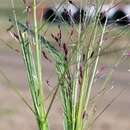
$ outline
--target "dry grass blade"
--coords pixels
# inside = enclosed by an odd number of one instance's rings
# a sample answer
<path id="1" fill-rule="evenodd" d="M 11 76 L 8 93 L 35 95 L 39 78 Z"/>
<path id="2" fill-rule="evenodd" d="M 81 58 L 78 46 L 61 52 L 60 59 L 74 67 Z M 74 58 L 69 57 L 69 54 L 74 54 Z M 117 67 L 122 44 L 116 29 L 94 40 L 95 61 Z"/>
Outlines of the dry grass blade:
<path id="1" fill-rule="evenodd" d="M 0 73 L 2 76 L 6 81 L 7 84 L 9 84 L 7 85 L 11 87 L 11 91 L 12 89 L 14 93 L 15 91 L 15 93 L 23 102 L 23 104 L 24 102 L 26 106 L 27 104 L 27 106 L 35 116 L 35 112 L 31 106 L 28 102 L 25 97 L 22 96 L 17 88 L 18 88 L 16 84 L 12 83 L 2 70 L 0 70 Z"/>
<path id="2" fill-rule="evenodd" d="M 107 104 L 99 114 L 95 117 L 94 121 L 96 121 L 108 108 L 120 97 L 123 92 L 126 92 L 124 91 L 128 88 L 123 88 L 111 101 Z"/>

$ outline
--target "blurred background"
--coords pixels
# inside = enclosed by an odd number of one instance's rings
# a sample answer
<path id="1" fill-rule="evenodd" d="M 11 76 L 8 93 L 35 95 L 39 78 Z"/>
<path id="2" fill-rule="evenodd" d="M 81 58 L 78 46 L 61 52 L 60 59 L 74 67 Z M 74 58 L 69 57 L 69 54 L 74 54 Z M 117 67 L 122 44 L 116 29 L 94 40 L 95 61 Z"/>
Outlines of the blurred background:
<path id="1" fill-rule="evenodd" d="M 12 86 L 17 88 L 31 105 L 31 99 L 29 93 L 28 87 L 27 86 L 25 69 L 21 54 L 14 50 L 19 47 L 16 42 L 9 34 L 6 30 L 10 26 L 9 17 L 13 17 L 12 9 L 11 4 L 11 0 L 1 0 L 0 9 L 0 130 L 12 130 L 10 129 L 17 130 L 36 130 L 37 128 L 34 117 L 30 110 L 28 108 L 23 102 L 16 94 L 12 88 Z M 103 67 L 107 68 L 103 74 L 98 77 L 93 87 L 93 95 L 101 88 L 102 84 L 109 73 L 112 73 L 111 77 L 107 85 L 109 91 L 100 98 L 95 102 L 97 114 L 102 111 L 105 106 L 109 104 L 112 99 L 124 88 L 126 89 L 110 106 L 94 123 L 94 130 L 130 130 L 130 70 L 130 56 L 124 55 L 129 51 L 129 47 L 125 54 L 123 50 L 113 53 L 112 54 L 110 49 L 126 47 L 126 45 L 130 44 L 130 30 L 129 32 L 130 27 L 128 25 L 127 33 L 116 40 L 109 50 L 110 52 L 108 54 L 101 56 L 99 68 L 100 69 Z M 62 110 L 61 106 L 59 102 L 59 95 L 58 95 L 52 107 L 49 115 L 50 129 L 53 130 L 62 130 Z M 43 69 L 45 82 L 44 83 L 46 87 L 47 85 L 46 81 L 50 80 L 49 81 L 50 86 L 44 88 L 46 98 L 50 94 L 53 87 L 56 83 L 56 79 L 55 70 L 52 64 L 45 60 L 43 60 Z M 23 18 L 25 8 L 22 0 L 14 0 L 16 12 L 19 19 Z M 59 2 L 53 0 L 46 3 L 52 3 L 52 5 Z M 116 27 L 114 32 L 122 31 L 120 28 Z M 50 99 L 46 99 L 46 104 L 48 107 L 49 100 Z M 111 38 L 113 34 L 112 34 L 107 37 Z M 130 4 L 130 1 L 122 1 L 126 2 Z M 110 3 L 110 0 L 105 2 Z M 13 49 L 9 48 L 12 47 Z"/>

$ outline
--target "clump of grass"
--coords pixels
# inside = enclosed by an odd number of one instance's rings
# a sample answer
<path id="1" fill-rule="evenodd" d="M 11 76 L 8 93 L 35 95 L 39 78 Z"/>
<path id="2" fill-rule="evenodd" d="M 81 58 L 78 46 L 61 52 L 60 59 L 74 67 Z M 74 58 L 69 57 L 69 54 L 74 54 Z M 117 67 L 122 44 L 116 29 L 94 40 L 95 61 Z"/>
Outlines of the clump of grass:
<path id="1" fill-rule="evenodd" d="M 92 128 L 93 123 L 95 119 L 94 118 L 95 109 L 94 105 L 91 105 L 90 97 L 92 88 L 96 74 L 100 56 L 103 48 L 102 47 L 104 36 L 106 32 L 106 22 L 103 27 L 99 27 L 99 13 L 104 2 L 97 3 L 97 12 L 94 18 L 93 23 L 90 19 L 91 24 L 87 25 L 85 23 L 81 23 L 78 25 L 73 24 L 72 28 L 75 27 L 76 32 L 78 36 L 74 42 L 69 40 L 70 45 L 63 41 L 63 35 L 61 30 L 61 26 L 59 26 L 59 31 L 58 35 L 51 34 L 52 37 L 56 42 L 59 46 L 60 49 L 58 49 L 48 40 L 43 36 L 40 35 L 36 17 L 36 2 L 37 1 L 33 0 L 33 22 L 34 28 L 30 28 L 17 20 L 15 12 L 14 13 L 15 19 L 10 21 L 15 25 L 17 30 L 17 34 L 13 33 L 17 39 L 20 43 L 21 48 L 24 61 L 26 68 L 27 74 L 28 84 L 32 98 L 34 109 L 34 114 L 37 120 L 39 130 L 49 130 L 49 124 L 47 120 L 48 114 L 58 91 L 59 90 L 61 98 L 61 103 L 63 107 L 64 119 L 64 130 L 83 130 Z M 55 90 L 54 94 L 48 109 L 45 111 L 45 106 L 44 93 L 42 87 L 44 86 L 42 80 L 42 76 L 41 57 L 43 52 L 44 54 L 44 58 L 46 54 L 51 56 L 55 62 L 54 66 L 55 66 L 57 74 L 58 79 L 58 83 Z M 71 31 L 70 38 L 74 35 Z"/>

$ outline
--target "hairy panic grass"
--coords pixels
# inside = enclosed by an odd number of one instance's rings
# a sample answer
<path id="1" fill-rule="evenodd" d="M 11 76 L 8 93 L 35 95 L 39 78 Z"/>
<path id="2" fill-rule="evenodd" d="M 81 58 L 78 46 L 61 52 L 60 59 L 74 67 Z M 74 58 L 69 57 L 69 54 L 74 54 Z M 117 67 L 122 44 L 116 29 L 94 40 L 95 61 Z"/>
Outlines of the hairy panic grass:
<path id="1" fill-rule="evenodd" d="M 61 25 L 60 23 L 54 26 L 58 26 L 58 32 L 54 33 L 50 32 L 51 39 L 56 43 L 56 47 L 48 38 L 41 34 L 41 29 L 46 28 L 46 22 L 39 25 L 37 19 L 37 5 L 35 0 L 33 0 L 32 6 L 33 18 L 32 27 L 26 24 L 21 22 L 17 19 L 15 11 L 14 12 L 14 18 L 11 19 L 12 24 L 15 28 L 16 32 L 13 32 L 14 37 L 19 41 L 21 48 L 23 58 L 26 68 L 28 84 L 32 98 L 34 112 L 39 130 L 49 130 L 48 115 L 52 106 L 57 93 L 59 91 L 61 99 L 60 101 L 63 108 L 63 112 L 64 118 L 63 117 L 64 126 L 64 130 L 82 130 L 91 129 L 93 124 L 95 120 L 94 113 L 95 115 L 95 108 L 90 97 L 93 84 L 94 84 L 97 74 L 97 69 L 102 50 L 104 50 L 103 45 L 105 37 L 108 33 L 106 28 L 107 20 L 102 27 L 100 24 L 100 12 L 104 1 L 96 2 L 96 12 L 92 20 L 92 18 L 87 19 L 87 21 L 79 18 L 78 24 L 71 20 L 71 24 L 63 27 L 63 22 L 66 23 L 66 21 L 61 15 L 62 21 Z M 41 58 L 43 54 L 45 59 L 49 60 L 48 55 L 53 59 L 58 79 L 58 83 L 49 106 L 48 109 L 45 109 L 45 99 L 43 90 L 42 71 Z M 72 1 L 62 1 L 61 8 L 63 4 L 72 4 Z M 78 10 L 79 16 L 83 15 L 82 10 Z M 64 36 L 66 31 L 68 35 L 68 39 Z M 102 88 L 104 89 L 104 85 L 107 83 L 107 79 Z M 102 72 L 105 67 L 100 69 Z M 81 0 L 81 8 L 83 4 Z M 85 4 L 89 4 L 88 0 Z M 106 47 L 109 48 L 109 46 Z"/>

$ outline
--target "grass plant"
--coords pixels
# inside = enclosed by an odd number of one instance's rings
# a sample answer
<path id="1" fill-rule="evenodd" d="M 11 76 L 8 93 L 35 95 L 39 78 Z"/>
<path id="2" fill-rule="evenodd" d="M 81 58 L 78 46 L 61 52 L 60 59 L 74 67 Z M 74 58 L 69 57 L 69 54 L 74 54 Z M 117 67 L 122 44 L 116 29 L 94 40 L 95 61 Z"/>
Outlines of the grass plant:
<path id="1" fill-rule="evenodd" d="M 92 126 L 95 119 L 94 116 L 95 112 L 95 108 L 90 98 L 91 94 L 92 87 L 94 83 L 96 75 L 98 65 L 101 53 L 104 49 L 102 45 L 104 41 L 104 37 L 107 33 L 106 26 L 106 22 L 104 26 L 100 26 L 99 21 L 99 13 L 104 2 L 105 1 L 97 1 L 96 6 L 97 4 L 97 12 L 92 22 L 90 19 L 90 24 L 81 23 L 78 25 L 74 24 L 72 28 L 74 27 L 77 35 L 74 42 L 69 41 L 70 43 L 64 42 L 63 38 L 63 34 L 61 30 L 61 25 L 58 26 L 59 31 L 56 35 L 52 35 L 52 37 L 56 42 L 59 46 L 56 48 L 54 44 L 45 37 L 40 34 L 41 30 L 39 32 L 39 27 L 36 16 L 36 1 L 34 0 L 32 5 L 33 9 L 33 27 L 31 28 L 22 23 L 17 19 L 16 14 L 14 9 L 14 18 L 11 19 L 12 24 L 16 27 L 17 32 L 13 33 L 14 37 L 19 41 L 23 58 L 26 68 L 28 84 L 32 98 L 34 114 L 36 118 L 38 127 L 39 130 L 49 130 L 49 123 L 47 119 L 50 110 L 52 106 L 57 93 L 59 91 L 61 99 L 61 104 L 63 108 L 63 112 L 64 118 L 63 117 L 64 126 L 64 130 L 84 130 L 88 130 L 92 129 Z M 43 88 L 44 86 L 42 79 L 42 70 L 41 59 L 43 52 L 45 58 L 47 54 L 53 59 L 58 79 L 58 83 L 49 105 L 48 109 L 45 108 L 45 100 Z M 70 40 L 73 34 L 74 36 L 73 32 L 70 35 Z M 44 29 L 44 25 L 40 26 Z M 66 27 L 62 27 L 66 30 Z M 105 82 L 103 85 L 107 83 Z"/>

